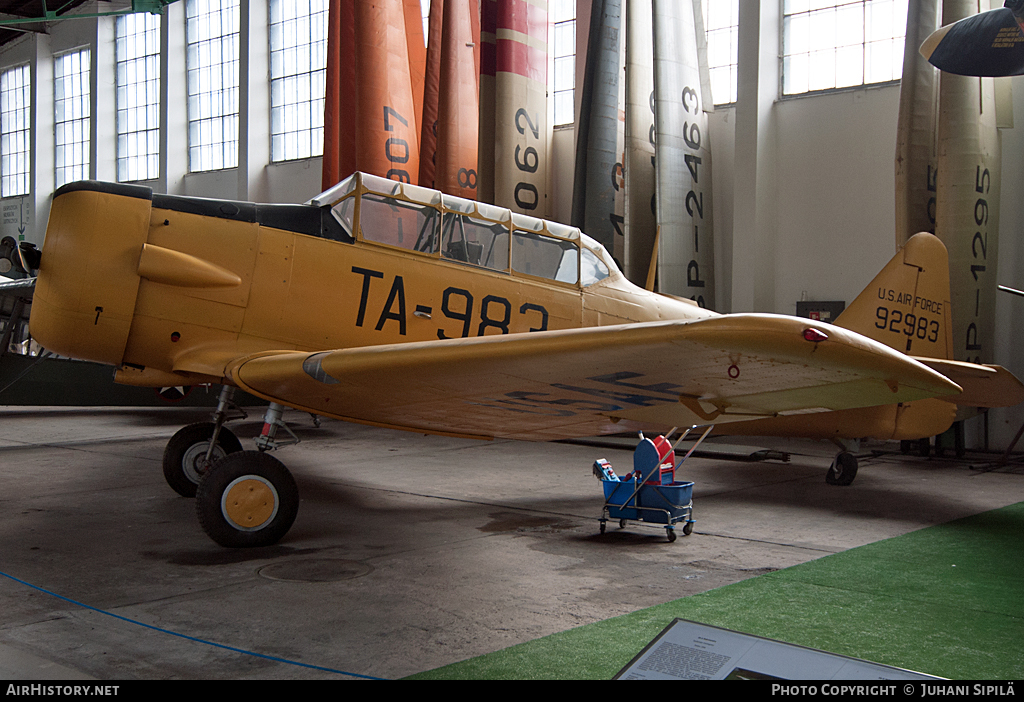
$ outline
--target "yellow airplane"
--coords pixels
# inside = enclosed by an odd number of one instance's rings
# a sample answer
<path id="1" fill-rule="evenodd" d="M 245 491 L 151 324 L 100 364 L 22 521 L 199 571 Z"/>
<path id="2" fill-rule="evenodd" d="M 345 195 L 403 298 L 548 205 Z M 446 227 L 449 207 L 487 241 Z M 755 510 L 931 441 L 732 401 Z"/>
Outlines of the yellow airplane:
<path id="1" fill-rule="evenodd" d="M 962 387 L 903 353 L 854 331 L 794 317 L 757 314 L 718 315 L 687 301 L 651 293 L 628 283 L 601 246 L 574 228 L 358 172 L 304 205 L 267 205 L 155 194 L 147 187 L 88 181 L 64 185 L 54 195 L 33 298 L 29 329 L 34 339 L 53 353 L 115 365 L 117 382 L 148 387 L 216 383 L 225 386 L 212 422 L 185 427 L 170 440 L 164 454 L 164 475 L 179 494 L 195 494 L 201 526 L 225 547 L 273 544 L 287 532 L 298 511 L 298 491 L 288 470 L 266 451 L 292 441 L 277 439 L 284 407 L 371 425 L 462 437 L 546 440 L 675 426 L 708 425 L 762 418 L 806 422 L 820 414 L 863 407 L 898 406 L 961 393 Z M 234 387 L 270 401 L 256 450 L 245 451 L 224 425 Z M 927 306 L 913 326 L 914 341 L 948 334 L 948 317 Z M 895 327 L 896 302 L 887 303 L 886 328 Z"/>

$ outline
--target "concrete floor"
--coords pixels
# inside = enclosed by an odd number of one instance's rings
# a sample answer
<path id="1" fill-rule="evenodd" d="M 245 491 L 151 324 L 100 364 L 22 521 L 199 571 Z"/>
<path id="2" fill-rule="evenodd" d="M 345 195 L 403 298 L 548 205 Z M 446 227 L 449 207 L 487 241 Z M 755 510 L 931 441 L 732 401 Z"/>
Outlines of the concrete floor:
<path id="1" fill-rule="evenodd" d="M 296 523 L 278 546 L 255 550 L 226 550 L 212 543 L 199 528 L 191 500 L 177 496 L 164 482 L 160 466 L 165 441 L 183 424 L 208 419 L 206 410 L 0 409 L 0 679 L 339 679 L 338 671 L 382 678 L 397 678 L 978 512 L 1024 501 L 1024 478 L 1019 469 L 979 473 L 963 461 L 892 456 L 862 460 L 857 481 L 848 488 L 829 487 L 822 478 L 834 452 L 826 443 L 796 442 L 770 444 L 793 452 L 792 462 L 744 463 L 716 458 L 691 458 L 681 475 L 694 482 L 695 533 L 669 544 L 663 530 L 639 526 L 597 534 L 603 498 L 590 466 L 600 456 L 628 471 L 630 452 L 582 445 L 468 441 L 375 429 L 326 420 L 318 430 L 304 413 L 287 413 L 303 442 L 276 454 L 294 472 L 303 498 Z M 259 415 L 231 425 L 248 449 L 259 427 Z"/>

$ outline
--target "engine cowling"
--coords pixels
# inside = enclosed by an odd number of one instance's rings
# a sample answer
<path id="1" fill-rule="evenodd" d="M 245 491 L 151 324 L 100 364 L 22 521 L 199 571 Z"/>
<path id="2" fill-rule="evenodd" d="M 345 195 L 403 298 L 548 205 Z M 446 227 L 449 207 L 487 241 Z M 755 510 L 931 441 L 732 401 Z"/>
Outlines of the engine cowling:
<path id="1" fill-rule="evenodd" d="M 30 319 L 30 334 L 45 348 L 60 355 L 115 365 L 122 363 L 132 321 L 140 279 L 137 271 L 142 250 L 148 236 L 152 206 L 152 189 L 140 186 L 82 181 L 65 185 L 54 194 L 43 248 Z"/>

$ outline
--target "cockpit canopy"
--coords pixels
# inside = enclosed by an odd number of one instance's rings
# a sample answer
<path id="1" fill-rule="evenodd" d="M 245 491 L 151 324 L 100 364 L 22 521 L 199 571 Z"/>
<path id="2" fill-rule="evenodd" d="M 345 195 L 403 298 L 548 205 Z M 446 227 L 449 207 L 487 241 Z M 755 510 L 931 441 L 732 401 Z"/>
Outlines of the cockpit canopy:
<path id="1" fill-rule="evenodd" d="M 603 246 L 573 227 L 512 212 L 508 209 L 444 194 L 438 191 L 357 172 L 309 202 L 319 207 L 329 206 L 334 217 L 353 238 L 466 264 L 517 275 L 529 276 L 572 285 L 588 286 L 610 276 L 615 267 Z"/>

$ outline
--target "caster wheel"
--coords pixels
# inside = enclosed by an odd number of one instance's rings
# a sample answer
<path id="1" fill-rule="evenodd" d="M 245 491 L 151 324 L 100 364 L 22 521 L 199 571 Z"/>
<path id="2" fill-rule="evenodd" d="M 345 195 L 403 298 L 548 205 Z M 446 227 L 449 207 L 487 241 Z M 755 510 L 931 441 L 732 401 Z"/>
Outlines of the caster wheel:
<path id="1" fill-rule="evenodd" d="M 297 514 L 299 503 L 298 491 L 293 477 L 281 462 L 266 453 L 255 451 L 245 451 L 231 454 L 214 464 L 199 486 L 196 496 L 196 508 L 200 524 L 207 535 L 220 545 L 228 547 L 255 547 L 271 545 L 280 540 L 290 528 Z"/>
<path id="2" fill-rule="evenodd" d="M 627 522 L 628 521 L 624 519 L 620 519 L 619 524 L 619 528 L 623 530 L 626 526 Z"/>
<path id="3" fill-rule="evenodd" d="M 666 528 L 667 536 L 669 542 L 676 542 L 677 536 L 674 529 L 670 528 Z"/>
<path id="4" fill-rule="evenodd" d="M 214 426 L 210 421 L 186 426 L 173 435 L 166 446 L 163 458 L 163 470 L 166 481 L 178 494 L 187 497 L 195 497 L 198 485 L 204 474 L 202 463 L 205 459 Z M 231 431 L 222 426 L 212 457 L 212 464 L 228 455 L 242 450 L 241 443 Z"/>
<path id="5" fill-rule="evenodd" d="M 693 527 L 693 522 L 686 522 L 682 529 L 684 536 L 688 536 L 692 533 Z"/>
<path id="6" fill-rule="evenodd" d="M 606 524 L 603 520 L 600 523 L 600 533 L 603 534 L 606 532 Z"/>
<path id="7" fill-rule="evenodd" d="M 857 460 L 855 456 L 847 452 L 843 452 L 838 455 L 830 468 L 826 474 L 826 482 L 832 485 L 847 486 L 851 484 L 856 476 L 857 472 Z"/>

